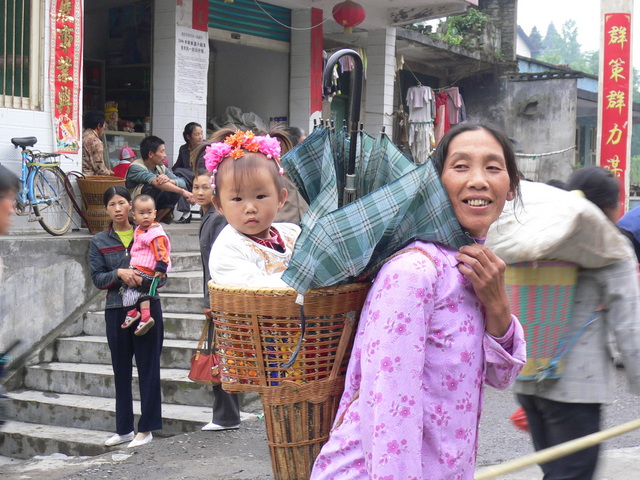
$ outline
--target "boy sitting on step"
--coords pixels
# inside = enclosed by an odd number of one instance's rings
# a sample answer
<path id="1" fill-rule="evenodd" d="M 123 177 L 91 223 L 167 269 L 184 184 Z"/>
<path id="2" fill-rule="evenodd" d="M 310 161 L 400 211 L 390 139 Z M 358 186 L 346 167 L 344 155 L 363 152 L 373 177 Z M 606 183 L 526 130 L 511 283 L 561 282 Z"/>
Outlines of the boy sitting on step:
<path id="1" fill-rule="evenodd" d="M 142 285 L 136 288 L 123 286 L 122 294 L 124 307 L 134 307 L 128 311 L 125 319 L 121 326 L 123 329 L 131 327 L 136 321 L 141 320 L 133 333 L 138 336 L 144 335 L 156 323 L 150 314 L 150 300 L 155 294 L 155 289 L 151 289 L 152 284 L 155 277 L 165 278 L 171 267 L 170 253 L 171 249 L 170 242 L 162 226 L 155 221 L 156 215 L 155 201 L 151 196 L 144 194 L 135 197 L 132 203 L 133 219 L 138 225 L 134 233 L 134 240 L 130 255 L 130 266 L 142 277 Z"/>

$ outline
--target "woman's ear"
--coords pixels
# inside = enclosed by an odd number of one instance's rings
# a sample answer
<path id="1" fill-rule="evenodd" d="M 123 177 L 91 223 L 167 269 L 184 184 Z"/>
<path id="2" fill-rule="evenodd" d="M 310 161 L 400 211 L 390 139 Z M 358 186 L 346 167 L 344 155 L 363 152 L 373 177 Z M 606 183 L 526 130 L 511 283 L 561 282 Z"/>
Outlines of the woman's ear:
<path id="1" fill-rule="evenodd" d="M 506 199 L 507 201 L 511 201 L 511 200 L 515 199 L 515 191 L 514 189 L 510 189 L 507 194 Z"/>

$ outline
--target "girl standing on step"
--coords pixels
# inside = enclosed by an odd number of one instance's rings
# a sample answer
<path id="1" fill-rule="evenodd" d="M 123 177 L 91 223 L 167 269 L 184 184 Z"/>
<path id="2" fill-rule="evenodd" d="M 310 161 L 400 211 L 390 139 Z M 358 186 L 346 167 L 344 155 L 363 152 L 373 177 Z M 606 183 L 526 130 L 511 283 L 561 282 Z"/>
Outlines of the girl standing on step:
<path id="1" fill-rule="evenodd" d="M 103 196 L 104 204 L 111 223 L 106 230 L 95 235 L 90 244 L 89 258 L 92 280 L 97 288 L 107 290 L 105 309 L 106 335 L 110 349 L 115 382 L 116 404 L 116 433 L 104 443 L 107 447 L 129 442 L 128 447 L 134 447 L 148 443 L 152 440 L 152 430 L 162 429 L 160 359 L 164 332 L 162 311 L 159 299 L 155 298 L 150 301 L 150 310 L 156 325 L 144 336 L 135 336 L 133 329 L 121 329 L 128 309 L 123 306 L 122 297 L 119 291 L 122 286 L 136 287 L 141 285 L 142 279 L 129 265 L 129 252 L 133 242 L 134 229 L 128 218 L 131 207 L 131 196 L 124 187 L 116 186 L 108 189 Z M 134 420 L 132 390 L 133 356 L 136 360 L 139 382 L 141 405 L 141 414 L 138 424 L 138 434 L 134 437 Z"/>
<path id="2" fill-rule="evenodd" d="M 209 295 L 208 282 L 211 278 L 209 270 L 209 261 L 211 248 L 221 230 L 227 225 L 225 218 L 214 208 L 212 203 L 213 191 L 211 185 L 211 174 L 205 171 L 194 178 L 192 191 L 195 201 L 202 208 L 201 215 L 201 223 L 199 231 L 199 238 L 204 280 L 204 298 L 203 311 L 207 322 L 212 322 L 213 318 L 211 313 Z M 236 429 L 240 427 L 240 412 L 238 395 L 225 392 L 220 385 L 213 386 L 213 410 L 212 421 L 202 427 L 203 431 L 214 431 Z M 211 323 L 210 328 L 214 328 Z"/>

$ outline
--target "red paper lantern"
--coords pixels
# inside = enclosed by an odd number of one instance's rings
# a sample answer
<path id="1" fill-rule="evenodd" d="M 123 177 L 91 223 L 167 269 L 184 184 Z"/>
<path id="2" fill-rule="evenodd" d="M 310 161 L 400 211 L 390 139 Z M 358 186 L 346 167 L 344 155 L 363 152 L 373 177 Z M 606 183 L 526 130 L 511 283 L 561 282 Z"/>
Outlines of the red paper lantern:
<path id="1" fill-rule="evenodd" d="M 366 16 L 366 13 L 363 7 L 357 3 L 350 0 L 346 0 L 335 5 L 332 10 L 332 14 L 335 21 L 344 27 L 344 33 L 352 33 L 352 27 L 356 26 L 363 22 Z"/>

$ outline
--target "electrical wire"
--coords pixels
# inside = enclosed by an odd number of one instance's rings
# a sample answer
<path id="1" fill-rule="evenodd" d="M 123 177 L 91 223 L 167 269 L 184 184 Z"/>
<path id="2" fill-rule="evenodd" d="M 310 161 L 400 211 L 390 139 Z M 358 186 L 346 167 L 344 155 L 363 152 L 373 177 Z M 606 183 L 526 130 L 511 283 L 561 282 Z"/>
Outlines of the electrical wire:
<path id="1" fill-rule="evenodd" d="M 325 23 L 330 20 L 330 17 L 317 24 L 310 27 L 298 28 L 287 25 L 281 22 L 275 18 L 261 6 L 257 0 L 253 0 L 256 5 L 273 21 L 281 26 L 290 30 L 299 31 L 308 31 L 313 29 L 324 24 Z"/>

